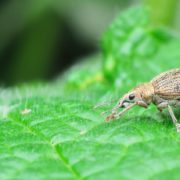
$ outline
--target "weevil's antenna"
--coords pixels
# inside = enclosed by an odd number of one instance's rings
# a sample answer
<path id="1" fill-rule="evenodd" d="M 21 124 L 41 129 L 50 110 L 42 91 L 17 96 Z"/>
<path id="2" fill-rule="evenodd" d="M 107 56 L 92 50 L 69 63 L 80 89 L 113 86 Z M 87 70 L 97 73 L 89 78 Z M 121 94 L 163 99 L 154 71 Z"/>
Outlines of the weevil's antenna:
<path id="1" fill-rule="evenodd" d="M 111 109 L 101 112 L 101 115 L 104 115 L 108 113 L 108 112 L 112 112 L 112 109 Z"/>
<path id="2" fill-rule="evenodd" d="M 102 115 L 109 113 L 107 112 L 115 113 L 120 106 L 116 105 L 118 106 L 116 106 L 113 108 L 105 111 L 100 114 Z"/>
<path id="3" fill-rule="evenodd" d="M 122 112 L 117 113 L 114 111 L 115 112 L 111 111 L 113 112 L 108 116 L 107 117 L 105 120 L 107 122 L 111 120 L 112 119 L 116 119 L 123 115 L 123 114 L 132 108 L 137 104 L 135 103 L 134 103 L 130 105 L 121 111 Z M 116 109 L 118 107 L 117 105 Z"/>
<path id="4" fill-rule="evenodd" d="M 94 106 L 93 109 L 94 109 L 107 105 L 111 104 L 115 102 L 117 102 L 117 100 L 113 100 L 109 102 L 102 102 Z"/>

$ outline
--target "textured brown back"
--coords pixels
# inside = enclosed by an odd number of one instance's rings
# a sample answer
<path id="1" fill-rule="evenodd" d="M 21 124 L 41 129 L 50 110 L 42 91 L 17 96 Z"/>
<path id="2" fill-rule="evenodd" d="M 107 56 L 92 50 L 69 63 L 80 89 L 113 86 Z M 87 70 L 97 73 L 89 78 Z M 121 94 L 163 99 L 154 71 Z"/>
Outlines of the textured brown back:
<path id="1" fill-rule="evenodd" d="M 169 71 L 162 73 L 154 78 L 151 82 L 154 88 L 155 94 L 158 95 L 163 98 L 166 99 L 170 100 L 171 99 L 176 99 L 180 100 L 180 68 L 176 68 L 178 69 L 173 69 Z"/>

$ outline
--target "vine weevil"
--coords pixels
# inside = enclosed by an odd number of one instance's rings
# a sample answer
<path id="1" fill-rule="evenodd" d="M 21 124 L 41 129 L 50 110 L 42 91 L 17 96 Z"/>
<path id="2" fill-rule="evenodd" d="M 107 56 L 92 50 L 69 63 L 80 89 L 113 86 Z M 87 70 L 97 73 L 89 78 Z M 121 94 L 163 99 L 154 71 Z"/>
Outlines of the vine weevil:
<path id="1" fill-rule="evenodd" d="M 162 73 L 151 80 L 150 82 L 141 84 L 134 88 L 122 97 L 114 108 L 110 110 L 111 113 L 106 119 L 107 122 L 113 119 L 119 118 L 121 116 L 130 109 L 137 105 L 146 108 L 152 103 L 156 105 L 159 111 L 162 112 L 163 109 L 167 108 L 170 115 L 174 124 L 175 125 L 178 132 L 180 132 L 180 124 L 178 123 L 176 118 L 172 109 L 172 107 L 180 106 L 180 68 L 176 68 L 163 73 Z M 120 108 L 125 108 L 120 112 L 116 112 Z M 107 110 L 105 113 L 108 112 Z"/>

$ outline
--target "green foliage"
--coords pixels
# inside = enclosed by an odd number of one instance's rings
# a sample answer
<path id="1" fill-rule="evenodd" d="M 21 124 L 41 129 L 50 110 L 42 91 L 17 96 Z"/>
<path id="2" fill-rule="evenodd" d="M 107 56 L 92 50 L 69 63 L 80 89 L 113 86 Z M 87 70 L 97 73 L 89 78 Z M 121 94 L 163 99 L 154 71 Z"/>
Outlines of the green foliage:
<path id="1" fill-rule="evenodd" d="M 105 110 L 112 107 L 108 105 L 98 109 L 93 109 L 93 106 L 99 102 L 108 101 L 119 98 L 123 93 L 142 81 L 148 81 L 157 74 L 171 68 L 180 67 L 180 39 L 173 39 L 158 44 L 158 50 L 146 57 L 149 51 L 144 54 L 145 60 L 136 53 L 133 53 L 129 59 L 127 64 L 124 62 L 120 72 L 120 76 L 115 76 L 116 82 L 115 86 L 104 82 L 97 81 L 90 84 L 85 82 L 86 77 L 83 72 L 88 72 L 92 76 L 101 72 L 101 66 L 99 65 L 102 60 L 101 55 L 87 59 L 83 64 L 77 65 L 67 72 L 56 82 L 47 84 L 33 85 L 27 85 L 16 88 L 8 89 L 1 89 L 0 98 L 0 125 L 1 129 L 0 134 L 0 179 L 92 179 L 179 179 L 180 163 L 180 134 L 176 133 L 175 129 L 166 111 L 161 115 L 157 113 L 156 108 L 152 105 L 147 110 L 137 107 L 129 112 L 122 118 L 114 122 L 106 123 L 100 113 Z M 79 86 L 84 83 L 88 85 L 80 89 Z M 126 35 L 124 41 L 130 42 Z M 151 42 L 155 42 L 150 34 Z M 148 40 L 148 34 L 144 35 Z M 139 18 L 144 16 L 143 12 Z M 124 28 L 126 25 L 126 21 L 124 21 Z M 139 47 L 142 43 L 138 41 Z M 125 64 L 129 68 L 124 68 Z M 179 119 L 178 112 L 177 108 L 177 116 Z M 76 84 L 73 83 L 77 80 Z"/>
<path id="2" fill-rule="evenodd" d="M 151 20 L 154 25 L 163 25 L 161 24 L 168 26 L 176 25 L 177 22 L 175 21 L 176 15 L 177 17 L 176 11 L 178 11 L 178 8 L 176 8 L 178 5 L 178 1 L 176 0 L 165 0 L 167 1 L 161 0 L 158 1 L 154 0 L 143 0 L 145 5 L 148 6 L 151 12 Z"/>
<path id="3" fill-rule="evenodd" d="M 131 65 L 136 63 L 136 60 L 140 59 L 145 60 L 152 57 L 158 50 L 161 44 L 166 42 L 171 39 L 170 36 L 165 30 L 154 28 L 150 26 L 150 20 L 149 11 L 144 8 L 141 7 L 137 8 L 131 9 L 118 17 L 108 29 L 104 34 L 102 42 L 102 46 L 104 54 L 104 61 L 103 68 L 105 75 L 108 79 L 112 80 L 116 79 L 116 76 L 119 75 L 120 71 L 125 68 L 130 63 Z"/>

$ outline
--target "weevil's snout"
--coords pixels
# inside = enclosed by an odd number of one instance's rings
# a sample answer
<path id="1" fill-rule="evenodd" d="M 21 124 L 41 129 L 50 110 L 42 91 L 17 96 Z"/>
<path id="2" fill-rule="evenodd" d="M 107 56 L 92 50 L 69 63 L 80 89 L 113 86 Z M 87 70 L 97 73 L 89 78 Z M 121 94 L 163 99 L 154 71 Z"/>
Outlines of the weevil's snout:
<path id="1" fill-rule="evenodd" d="M 129 104 L 129 102 L 125 101 L 127 100 L 121 99 L 118 104 L 118 106 L 117 104 L 118 108 L 124 108 L 128 106 Z"/>
<path id="2" fill-rule="evenodd" d="M 119 108 L 127 108 L 130 104 L 135 102 L 135 100 L 136 96 L 134 92 L 131 92 L 127 94 L 122 97 L 119 102 L 118 105 Z"/>
<path id="3" fill-rule="evenodd" d="M 123 108 L 127 108 L 128 107 L 130 103 L 128 102 L 122 102 L 124 103 L 120 106 Z"/>
<path id="4" fill-rule="evenodd" d="M 135 92 L 130 92 L 126 94 L 125 94 L 119 101 L 117 105 L 112 109 L 105 112 L 105 113 L 110 111 L 111 113 L 106 119 L 105 121 L 107 122 L 111 120 L 116 118 L 118 113 L 118 109 L 121 108 L 125 108 L 125 110 L 129 108 L 129 106 L 130 108 L 132 104 L 136 101 L 136 97 Z M 124 110 L 123 111 L 124 113 Z"/>

